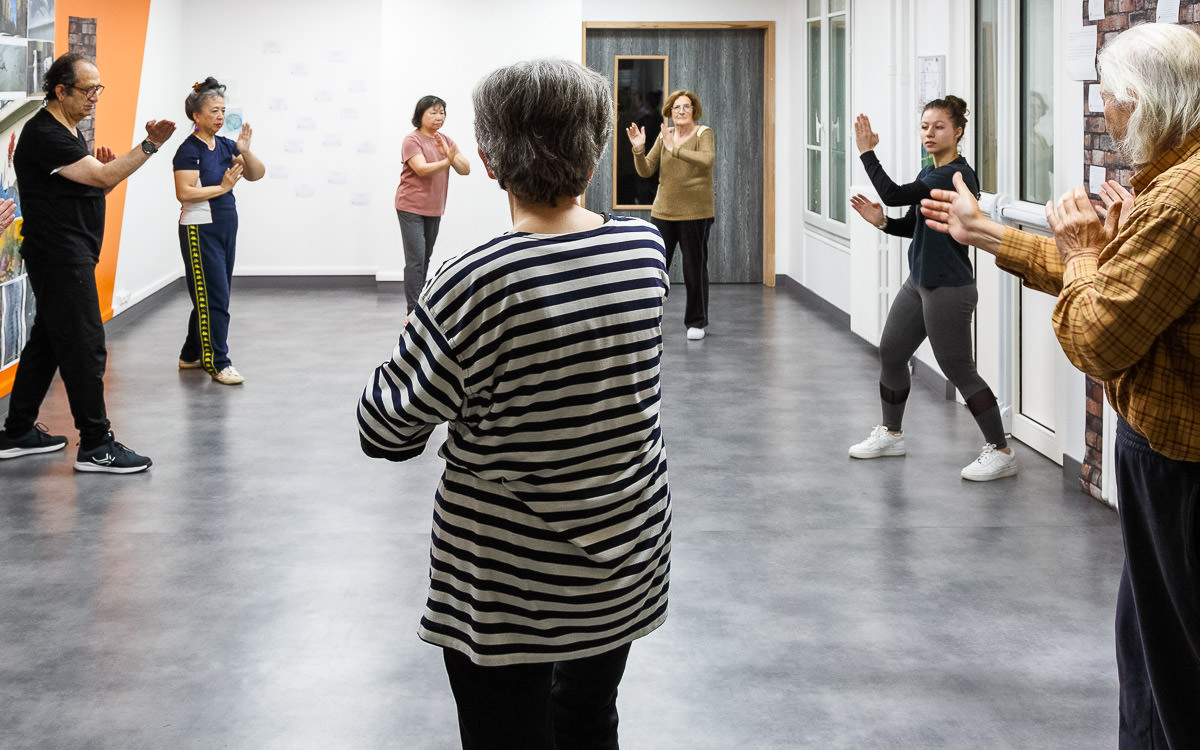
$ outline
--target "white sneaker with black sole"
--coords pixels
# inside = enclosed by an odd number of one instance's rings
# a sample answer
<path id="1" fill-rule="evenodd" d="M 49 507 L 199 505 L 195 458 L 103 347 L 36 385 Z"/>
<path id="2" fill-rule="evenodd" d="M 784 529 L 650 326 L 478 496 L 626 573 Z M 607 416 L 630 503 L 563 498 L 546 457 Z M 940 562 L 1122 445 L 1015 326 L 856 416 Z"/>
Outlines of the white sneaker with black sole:
<path id="1" fill-rule="evenodd" d="M 888 456 L 906 456 L 906 449 L 902 433 L 892 433 L 883 425 L 876 425 L 869 436 L 864 440 L 851 446 L 849 450 L 849 457 L 860 459 L 870 459 Z"/>
<path id="2" fill-rule="evenodd" d="M 123 474 L 135 473 L 147 470 L 152 464 L 151 459 L 136 453 L 114 439 L 110 432 L 107 441 L 99 446 L 86 450 L 80 447 L 74 467 L 75 471 Z"/>
<path id="3" fill-rule="evenodd" d="M 961 476 L 965 480 L 983 482 L 1016 475 L 1018 471 L 1017 459 L 1014 453 L 1006 453 L 996 448 L 994 444 L 988 443 L 983 446 L 982 451 L 978 458 L 970 464 L 962 469 Z"/>

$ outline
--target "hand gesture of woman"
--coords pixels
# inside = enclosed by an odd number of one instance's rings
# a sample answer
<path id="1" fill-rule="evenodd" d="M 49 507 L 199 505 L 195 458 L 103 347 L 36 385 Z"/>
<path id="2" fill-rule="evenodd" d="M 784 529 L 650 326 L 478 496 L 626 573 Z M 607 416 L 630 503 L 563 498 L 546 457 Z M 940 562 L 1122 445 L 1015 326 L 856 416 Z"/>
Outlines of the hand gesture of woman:
<path id="1" fill-rule="evenodd" d="M 252 135 L 252 129 L 248 123 L 243 123 L 236 144 L 239 153 L 244 153 L 250 151 Z"/>
<path id="2" fill-rule="evenodd" d="M 661 133 L 660 137 L 662 141 L 663 147 L 667 152 L 672 153 L 675 146 L 675 134 L 673 130 L 665 119 L 660 126 Z"/>
<path id="3" fill-rule="evenodd" d="M 244 168 L 244 162 L 243 157 L 239 155 L 233 159 L 232 166 L 225 171 L 221 185 L 227 192 L 232 190 L 242 175 Z"/>
<path id="4" fill-rule="evenodd" d="M 879 203 L 870 201 L 865 195 L 860 194 L 856 194 L 850 198 L 851 207 L 865 220 L 874 226 L 878 227 L 883 223 L 885 216 L 882 206 Z"/>
<path id="5" fill-rule="evenodd" d="M 878 134 L 873 131 L 868 118 L 864 114 L 860 114 L 855 118 L 854 128 L 856 145 L 860 154 L 873 150 L 878 144 L 880 140 Z"/>
<path id="6" fill-rule="evenodd" d="M 457 148 L 450 145 L 440 133 L 435 133 L 434 136 L 439 151 L 448 159 L 453 162 L 454 157 L 457 152 Z"/>
<path id="7" fill-rule="evenodd" d="M 634 151 L 639 151 L 644 150 L 646 139 L 645 130 L 635 123 L 631 123 L 625 131 Z"/>

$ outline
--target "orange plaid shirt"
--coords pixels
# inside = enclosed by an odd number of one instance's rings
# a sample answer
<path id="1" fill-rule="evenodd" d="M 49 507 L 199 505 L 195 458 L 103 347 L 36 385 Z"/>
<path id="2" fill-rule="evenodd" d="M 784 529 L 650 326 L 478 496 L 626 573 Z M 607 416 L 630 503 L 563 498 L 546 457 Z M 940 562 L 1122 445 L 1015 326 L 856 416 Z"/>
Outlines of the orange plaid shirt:
<path id="1" fill-rule="evenodd" d="M 1058 296 L 1051 323 L 1066 355 L 1078 369 L 1102 381 L 1110 404 L 1158 452 L 1174 460 L 1200 462 L 1200 134 L 1195 134 L 1139 171 L 1132 179 L 1136 197 L 1132 211 L 1114 239 L 1095 257 L 1077 257 L 1065 265 L 1052 240 L 1006 228 L 997 257 L 997 265 L 1022 278 L 1026 286 Z"/>

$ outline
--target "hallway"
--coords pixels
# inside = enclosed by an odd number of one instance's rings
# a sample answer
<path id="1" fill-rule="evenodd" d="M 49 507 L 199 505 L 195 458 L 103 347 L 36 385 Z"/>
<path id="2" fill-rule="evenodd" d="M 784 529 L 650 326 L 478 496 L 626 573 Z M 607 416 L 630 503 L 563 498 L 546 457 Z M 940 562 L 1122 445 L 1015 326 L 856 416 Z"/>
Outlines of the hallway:
<path id="1" fill-rule="evenodd" d="M 453 705 L 439 652 L 414 635 L 425 594 L 432 495 L 441 469 L 434 440 L 421 458 L 399 465 L 365 458 L 358 447 L 355 405 L 369 372 L 389 355 L 404 314 L 403 294 L 369 284 L 293 278 L 287 287 L 243 277 L 235 281 L 230 348 L 245 386 L 217 386 L 203 372 L 174 369 L 189 303 L 180 283 L 110 323 L 107 395 L 117 439 L 154 460 L 151 471 L 132 477 L 73 473 L 75 438 L 61 385 L 56 383 L 40 418 L 54 434 L 70 435 L 68 451 L 0 462 L 0 749 L 165 748 L 450 750 L 458 747 Z M 983 485 L 962 481 L 958 471 L 978 454 L 982 439 L 966 409 L 915 383 L 906 421 L 907 458 L 854 461 L 845 452 L 879 420 L 876 359 L 864 342 L 782 287 L 715 285 L 711 293 L 712 326 L 703 342 L 684 341 L 682 293 L 669 299 L 665 328 L 664 419 L 675 510 L 670 618 L 661 630 L 634 644 L 620 699 L 622 746 L 635 750 L 1114 748 L 1117 694 L 1112 621 L 1123 550 L 1115 513 L 1063 479 L 1061 469 L 1018 443 L 1021 475 Z"/>

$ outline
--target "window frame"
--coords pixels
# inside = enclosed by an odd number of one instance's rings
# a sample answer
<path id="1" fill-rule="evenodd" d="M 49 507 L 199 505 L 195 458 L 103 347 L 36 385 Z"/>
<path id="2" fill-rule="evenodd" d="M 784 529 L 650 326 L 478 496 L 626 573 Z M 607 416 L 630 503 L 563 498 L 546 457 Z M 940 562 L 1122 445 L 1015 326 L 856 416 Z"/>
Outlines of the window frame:
<path id="1" fill-rule="evenodd" d="M 834 0 L 820 0 L 820 15 L 809 15 L 807 4 L 804 8 L 804 53 L 806 87 L 803 94 L 805 117 L 802 164 L 805 195 L 803 202 L 805 221 L 811 227 L 816 227 L 848 240 L 850 211 L 848 203 L 852 164 L 849 108 L 851 100 L 850 81 L 850 66 L 852 38 L 850 4 L 844 0 L 837 3 L 841 9 L 831 9 Z M 832 43 L 833 19 L 839 19 L 844 25 L 844 43 L 840 60 L 835 61 L 840 65 L 843 92 L 842 112 L 831 112 L 833 59 Z M 811 183 L 810 154 L 820 154 L 820 211 L 813 211 L 809 205 L 809 187 Z M 809 28 L 815 21 L 820 23 L 820 76 L 814 80 L 810 66 Z M 809 104 L 814 84 L 818 85 L 820 101 L 818 144 L 810 143 L 809 132 L 814 115 Z M 832 190 L 835 184 L 835 170 L 840 170 L 843 190 L 842 220 L 835 218 L 832 209 Z M 840 158 L 835 159 L 834 116 L 840 117 L 842 152 Z"/>

